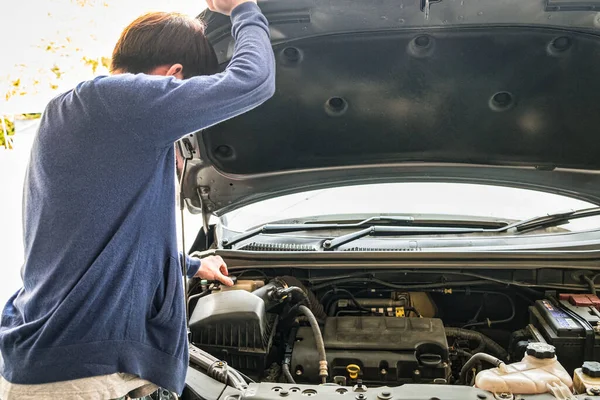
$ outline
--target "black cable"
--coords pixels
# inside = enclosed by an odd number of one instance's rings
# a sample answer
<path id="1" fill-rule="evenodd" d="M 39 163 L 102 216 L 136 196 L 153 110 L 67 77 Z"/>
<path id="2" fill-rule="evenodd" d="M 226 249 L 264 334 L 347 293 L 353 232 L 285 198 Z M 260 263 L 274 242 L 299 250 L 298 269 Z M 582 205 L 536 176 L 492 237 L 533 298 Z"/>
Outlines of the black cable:
<path id="1" fill-rule="evenodd" d="M 516 314 L 516 309 L 515 304 L 513 300 L 510 296 L 506 294 L 501 292 L 492 291 L 483 292 L 484 296 L 482 302 L 482 306 L 474 319 L 476 319 L 480 313 L 481 308 L 483 308 L 483 303 L 487 295 L 497 295 L 505 297 L 508 300 L 511 307 L 511 315 L 507 318 L 499 320 L 488 320 L 480 322 L 474 322 L 468 323 L 462 326 L 463 330 L 470 327 L 485 326 L 491 327 L 493 325 L 509 322 L 513 320 Z M 478 293 L 481 291 L 471 291 L 471 293 Z"/>
<path id="2" fill-rule="evenodd" d="M 300 288 L 304 292 L 302 296 L 306 298 L 307 304 L 308 306 L 317 318 L 322 320 L 326 319 L 327 315 L 321 303 L 315 295 L 312 290 L 310 290 L 298 279 L 292 276 L 283 276 L 277 279 L 283 282 L 289 287 L 294 286 Z"/>
<path id="3" fill-rule="evenodd" d="M 269 277 L 266 273 L 258 269 L 246 269 L 248 270 L 236 271 L 235 273 L 238 278 L 245 274 L 245 273 L 252 272 L 256 272 L 260 274 L 263 277 L 268 279 Z"/>
<path id="4" fill-rule="evenodd" d="M 312 283 L 313 282 L 318 282 L 332 280 L 336 280 L 342 278 L 346 278 L 357 277 L 365 275 L 384 274 L 394 273 L 395 274 L 421 274 L 456 275 L 464 276 L 481 279 L 503 284 L 510 284 L 517 281 L 510 281 L 491 277 L 481 274 L 460 271 L 440 270 L 409 270 L 403 269 L 401 270 L 383 270 L 359 271 L 343 275 L 325 277 L 309 278 L 306 280 Z"/>
<path id="5" fill-rule="evenodd" d="M 471 352 L 477 353 L 481 352 L 487 349 L 498 356 L 499 358 L 505 360 L 508 354 L 505 349 L 497 343 L 488 337 L 479 332 L 475 331 L 458 328 L 450 327 L 446 327 L 445 330 L 446 336 L 451 337 L 461 338 L 467 340 L 474 340 L 480 344 Z"/>
<path id="6" fill-rule="evenodd" d="M 362 310 L 339 310 L 338 311 L 337 310 L 333 316 L 337 317 L 342 316 L 342 314 L 352 315 L 356 315 L 356 314 L 360 315 L 364 315 Z"/>
<path id="7" fill-rule="evenodd" d="M 459 377 L 459 383 L 465 384 L 467 375 L 470 369 L 478 363 L 484 361 L 498 367 L 505 363 L 499 359 L 488 354 L 482 353 L 477 353 L 470 358 L 463 366 L 461 369 Z"/>
<path id="8" fill-rule="evenodd" d="M 354 295 L 348 290 L 340 288 L 339 288 L 334 289 L 334 293 L 341 292 L 343 292 L 349 296 L 351 300 L 359 310 L 364 311 L 371 314 L 371 310 L 367 308 L 360 305 L 360 304 Z M 339 299 L 340 298 L 335 298 L 332 304 L 328 307 L 327 311 L 329 316 L 333 316 L 333 307 L 335 304 Z M 374 313 L 377 315 L 381 315 L 381 313 Z"/>
<path id="9" fill-rule="evenodd" d="M 325 292 L 320 298 L 319 302 L 324 305 L 323 306 L 324 310 L 327 311 L 330 305 L 331 299 L 327 299 L 329 300 L 326 302 L 325 301 L 328 297 L 335 293 L 336 288 L 333 289 L 330 289 Z"/>
<path id="10" fill-rule="evenodd" d="M 471 358 L 473 354 L 470 352 L 460 349 L 455 349 L 456 355 L 461 357 L 470 358 Z"/>
<path id="11" fill-rule="evenodd" d="M 282 299 L 293 294 L 294 293 L 296 293 L 302 298 L 301 303 L 303 302 L 305 305 L 310 306 L 310 302 L 308 297 L 305 291 L 300 288 L 295 286 L 291 286 L 291 287 L 279 289 L 277 291 L 277 296 L 278 296 Z"/>
<path id="12" fill-rule="evenodd" d="M 381 279 L 371 277 L 369 278 L 355 278 L 344 278 L 331 282 L 323 283 L 312 287 L 312 290 L 318 290 L 328 286 L 337 285 L 345 283 L 352 283 L 356 282 L 363 283 L 375 283 L 398 290 L 424 290 L 442 288 L 462 287 L 469 286 L 477 286 L 489 284 L 489 281 L 482 280 L 460 281 L 454 281 L 426 284 L 400 285 L 381 280 Z"/>
<path id="13" fill-rule="evenodd" d="M 285 377 L 288 382 L 289 383 L 294 384 L 296 383 L 290 371 L 290 367 L 289 364 L 285 363 L 283 363 L 282 366 L 282 370 Z"/>
<path id="14" fill-rule="evenodd" d="M 200 287 L 202 283 L 202 279 L 198 278 L 192 278 L 197 280 L 195 284 L 189 289 L 189 292 L 190 294 L 194 292 L 198 287 L 199 285 Z"/>
<path id="15" fill-rule="evenodd" d="M 408 316 L 411 311 L 413 313 L 417 316 L 415 317 L 421 318 L 421 314 L 415 309 L 417 308 L 411 307 L 404 307 L 404 309 L 406 312 L 406 316 Z"/>
<path id="16" fill-rule="evenodd" d="M 480 280 L 497 283 L 501 285 L 522 287 L 525 290 L 532 290 L 531 288 L 553 289 L 566 290 L 589 290 L 588 284 L 584 285 L 567 285 L 553 284 L 549 285 L 541 284 L 533 284 L 511 280 L 499 279 L 476 273 L 451 271 L 447 270 L 384 270 L 362 271 L 344 275 L 313 278 L 308 278 L 307 282 L 325 282 L 330 281 L 332 282 L 311 286 L 314 291 L 331 285 L 337 283 L 371 281 L 373 274 L 388 274 L 392 273 L 399 274 L 422 274 L 455 275 L 470 276 L 479 280 L 467 281 L 464 285 L 478 285 L 482 284 Z M 423 285 L 400 287 L 400 289 L 404 290 L 413 288 L 417 290 Z M 346 279 L 364 276 L 365 275 L 371 275 L 371 278 L 353 279 L 348 280 Z M 446 287 L 450 287 L 447 282 L 445 287 L 442 283 L 438 287 L 442 288 Z M 388 286 L 393 288 L 395 286 Z"/>
<path id="17" fill-rule="evenodd" d="M 334 288 L 329 290 L 321 297 L 321 301 L 324 305 L 323 307 L 325 311 L 329 314 L 329 310 L 331 310 L 331 306 L 333 302 L 335 302 L 339 301 L 340 297 L 332 297 L 334 298 L 328 300 L 327 303 L 324 303 L 324 299 L 329 295 L 333 294 L 337 294 L 338 291 L 343 290 L 340 288 Z M 367 290 L 363 289 L 357 291 L 353 293 L 355 296 L 360 293 L 367 292 Z M 391 289 L 385 289 L 391 292 L 393 292 L 393 290 Z"/>
<path id="18" fill-rule="evenodd" d="M 483 310 L 485 303 L 485 299 L 487 295 L 487 293 L 486 292 L 483 296 L 482 301 L 475 315 L 468 323 L 477 322 L 481 313 Z"/>

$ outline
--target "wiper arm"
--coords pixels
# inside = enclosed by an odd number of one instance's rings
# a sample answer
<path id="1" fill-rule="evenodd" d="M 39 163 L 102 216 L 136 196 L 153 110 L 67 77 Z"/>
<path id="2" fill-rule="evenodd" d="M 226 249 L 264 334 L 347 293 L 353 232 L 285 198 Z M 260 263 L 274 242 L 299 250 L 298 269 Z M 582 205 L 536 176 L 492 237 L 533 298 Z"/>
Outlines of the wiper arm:
<path id="1" fill-rule="evenodd" d="M 330 240 L 326 240 L 323 244 L 323 249 L 332 250 L 342 245 L 360 238 L 368 236 L 373 236 L 390 234 L 399 235 L 405 234 L 408 235 L 417 235 L 422 234 L 426 235 L 433 234 L 453 234 L 476 233 L 486 232 L 495 230 L 488 230 L 481 228 L 464 228 L 442 227 L 399 227 L 377 226 L 371 226 L 371 227 L 344 235 L 342 235 Z"/>
<path id="2" fill-rule="evenodd" d="M 306 223 L 302 224 L 266 224 L 252 230 L 240 234 L 228 240 L 224 240 L 222 244 L 224 248 L 228 248 L 244 240 L 260 234 L 271 233 L 280 233 L 329 229 L 342 229 L 357 228 L 377 222 L 381 222 L 386 221 L 410 224 L 414 221 L 414 217 L 402 216 L 375 216 L 356 223 L 344 224 L 335 223 L 319 224 Z"/>
<path id="3" fill-rule="evenodd" d="M 323 244 L 323 248 L 327 250 L 331 250 L 344 244 L 363 237 L 390 234 L 402 235 L 403 234 L 411 235 L 428 234 L 454 234 L 477 233 L 503 233 L 512 231 L 521 232 L 560 225 L 574 219 L 600 215 L 600 207 L 591 208 L 551 214 L 520 221 L 495 229 L 491 229 L 430 227 L 397 227 L 375 226 L 327 240 Z"/>
<path id="4" fill-rule="evenodd" d="M 586 209 L 574 210 L 550 214 L 516 222 L 495 231 L 500 232 L 507 232 L 513 230 L 520 232 L 543 228 L 554 227 L 568 222 L 575 219 L 583 218 L 600 215 L 600 207 L 595 207 Z"/>

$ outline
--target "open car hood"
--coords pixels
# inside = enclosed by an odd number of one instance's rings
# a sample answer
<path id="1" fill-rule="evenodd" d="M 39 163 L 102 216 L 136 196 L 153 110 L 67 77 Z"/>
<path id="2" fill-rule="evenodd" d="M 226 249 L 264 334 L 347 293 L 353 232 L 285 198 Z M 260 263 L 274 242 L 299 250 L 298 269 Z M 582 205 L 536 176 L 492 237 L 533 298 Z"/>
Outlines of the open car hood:
<path id="1" fill-rule="evenodd" d="M 189 158 L 183 180 L 182 192 L 190 212 L 219 215 L 256 201 L 300 191 L 352 184 L 421 181 L 478 183 L 526 188 L 557 193 L 600 204 L 600 109 L 598 105 L 600 82 L 600 12 L 600 1 L 540 0 L 531 1 L 463 0 L 391 0 L 363 1 L 341 0 L 271 0 L 260 4 L 271 24 L 272 41 L 277 63 L 277 88 L 274 97 L 253 111 L 182 139 L 177 145 L 179 155 Z M 233 53 L 229 18 L 209 12 L 202 16 L 208 23 L 207 33 L 224 67 Z"/>

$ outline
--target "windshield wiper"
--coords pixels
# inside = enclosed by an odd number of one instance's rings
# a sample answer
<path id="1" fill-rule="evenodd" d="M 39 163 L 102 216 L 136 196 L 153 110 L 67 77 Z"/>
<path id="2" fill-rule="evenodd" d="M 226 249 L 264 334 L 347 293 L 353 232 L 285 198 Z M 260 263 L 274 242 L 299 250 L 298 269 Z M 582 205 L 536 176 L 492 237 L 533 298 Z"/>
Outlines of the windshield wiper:
<path id="1" fill-rule="evenodd" d="M 240 234 L 228 240 L 223 240 L 222 247 L 227 248 L 247 239 L 260 234 L 323 230 L 324 229 L 346 229 L 368 227 L 324 241 L 323 245 L 324 249 L 330 250 L 357 239 L 368 236 L 387 235 L 465 234 L 472 233 L 508 233 L 513 232 L 520 233 L 532 230 L 557 226 L 569 222 L 570 220 L 600 215 L 600 207 L 582 209 L 550 214 L 520 221 L 496 228 L 472 228 L 463 226 L 470 224 L 474 226 L 478 225 L 477 221 L 446 221 L 462 227 L 428 226 L 432 221 L 416 219 L 408 216 L 375 216 L 356 223 L 325 223 L 321 224 L 315 223 L 289 224 L 266 224 L 254 229 Z M 392 223 L 405 226 L 387 226 L 373 225 L 380 222 Z M 418 224 L 426 226 L 413 226 Z"/>
<path id="2" fill-rule="evenodd" d="M 482 228 L 463 228 L 441 227 L 401 227 L 379 226 L 371 226 L 371 227 L 334 238 L 335 239 L 327 240 L 323 243 L 323 248 L 330 250 L 357 239 L 368 236 L 385 235 L 404 235 L 415 235 L 422 234 L 426 235 L 433 234 L 453 234 L 478 233 L 490 231 Z"/>
<path id="3" fill-rule="evenodd" d="M 342 224 L 338 223 L 332 223 L 320 224 L 316 223 L 290 224 L 266 224 L 252 230 L 240 234 L 228 240 L 226 238 L 222 243 L 223 247 L 230 247 L 244 240 L 260 234 L 273 233 L 281 233 L 303 231 L 307 231 L 327 229 L 346 229 L 357 228 L 377 222 L 392 222 L 408 224 L 414 222 L 414 218 L 406 216 L 374 216 L 359 222 Z"/>
<path id="4" fill-rule="evenodd" d="M 555 213 L 524 220 L 508 225 L 498 230 L 500 232 L 507 232 L 513 230 L 520 232 L 543 228 L 553 227 L 561 225 L 575 219 L 577 219 L 600 215 L 600 207 L 592 207 L 594 208 L 581 209 Z"/>
<path id="5" fill-rule="evenodd" d="M 431 220 L 424 218 L 417 218 L 409 216 L 374 216 L 355 223 L 314 223 L 280 224 L 266 224 L 238 235 L 230 239 L 224 239 L 221 246 L 228 248 L 244 240 L 260 234 L 297 232 L 302 231 L 312 231 L 328 229 L 344 229 L 361 228 L 365 226 L 370 227 L 367 229 L 375 228 L 379 232 L 388 228 L 394 228 L 393 233 L 421 233 L 425 234 L 442 233 L 464 233 L 481 232 L 486 229 L 478 227 L 484 223 L 480 221 L 456 220 L 439 221 L 439 219 Z M 489 222 L 484 225 L 499 226 L 503 227 L 507 223 L 497 222 Z M 375 225 L 378 223 L 385 223 L 385 226 Z M 388 226 L 390 225 L 405 225 L 403 226 Z"/>
<path id="6" fill-rule="evenodd" d="M 520 221 L 495 229 L 450 228 L 438 227 L 400 227 L 372 226 L 362 230 L 339 236 L 333 239 L 327 240 L 323 243 L 323 249 L 330 250 L 357 239 L 368 236 L 386 235 L 393 234 L 399 235 L 406 234 L 414 235 L 423 234 L 442 234 L 489 233 L 499 233 L 522 232 L 551 227 L 560 225 L 569 222 L 570 220 L 600 215 L 600 207 L 582 209 L 550 214 Z"/>

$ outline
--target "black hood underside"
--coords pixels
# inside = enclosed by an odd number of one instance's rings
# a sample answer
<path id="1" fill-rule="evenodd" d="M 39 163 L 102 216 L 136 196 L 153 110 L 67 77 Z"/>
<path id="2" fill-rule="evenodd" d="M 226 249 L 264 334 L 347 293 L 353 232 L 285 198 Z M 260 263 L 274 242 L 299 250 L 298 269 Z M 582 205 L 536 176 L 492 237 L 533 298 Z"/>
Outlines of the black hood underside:
<path id="1" fill-rule="evenodd" d="M 265 14 L 270 18 L 277 65 L 277 91 L 273 98 L 257 109 L 187 138 L 197 154 L 190 162 L 183 190 L 192 208 L 221 213 L 253 201 L 299 190 L 369 181 L 447 181 L 499 184 L 558 192 L 595 202 L 600 202 L 599 182 L 600 157 L 598 89 L 600 85 L 600 40 L 591 27 L 570 27 L 535 24 L 473 24 L 467 24 L 451 23 L 435 25 L 436 9 L 444 3 L 432 4 L 429 19 L 425 20 L 416 0 L 412 12 L 420 18 L 421 25 L 402 20 L 402 10 L 395 1 L 374 2 L 372 10 L 380 19 L 354 30 L 340 21 L 357 6 L 352 2 L 314 2 L 305 9 L 286 14 L 281 11 L 281 2 L 264 3 Z M 208 32 L 222 61 L 226 61 L 232 48 L 226 21 L 210 14 Z M 553 14 L 540 5 L 537 13 L 564 19 L 566 14 Z"/>

